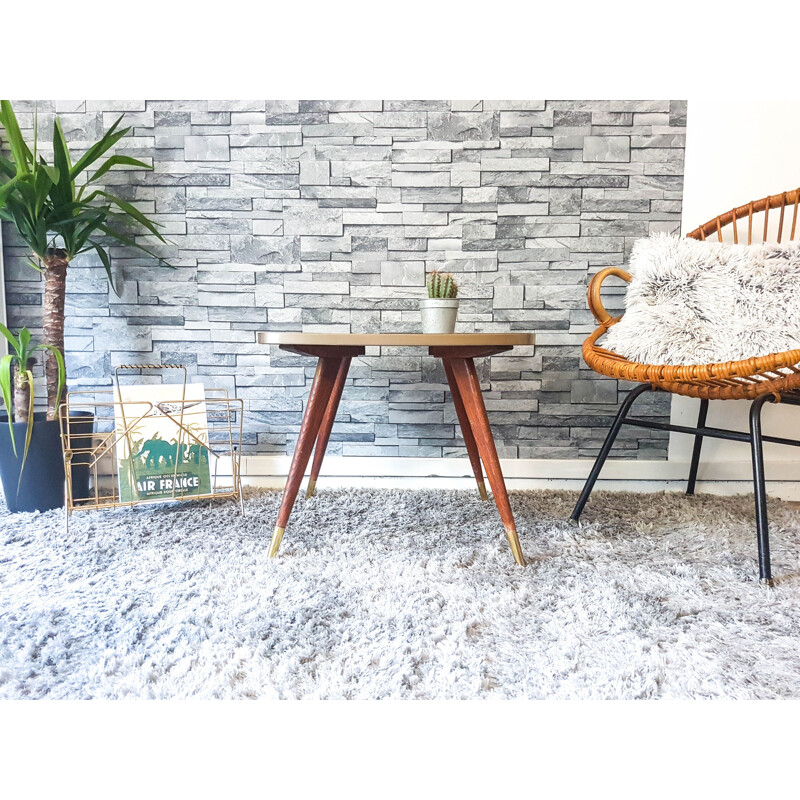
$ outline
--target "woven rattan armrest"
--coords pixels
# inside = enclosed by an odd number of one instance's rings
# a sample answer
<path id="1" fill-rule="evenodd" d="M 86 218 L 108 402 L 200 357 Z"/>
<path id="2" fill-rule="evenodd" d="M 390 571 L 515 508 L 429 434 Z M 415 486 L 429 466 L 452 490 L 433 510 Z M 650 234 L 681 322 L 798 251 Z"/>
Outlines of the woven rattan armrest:
<path id="1" fill-rule="evenodd" d="M 602 270 L 595 275 L 590 282 L 588 287 L 587 298 L 589 309 L 597 321 L 603 328 L 607 328 L 619 321 L 621 317 L 612 317 L 603 306 L 601 298 L 601 289 L 603 281 L 610 276 L 616 276 L 629 283 L 632 278 L 631 274 L 620 268 L 614 267 L 610 267 Z"/>
<path id="2" fill-rule="evenodd" d="M 588 366 L 599 373 L 622 380 L 649 383 L 655 387 L 683 395 L 713 399 L 749 399 L 768 393 L 779 395 L 781 391 L 800 390 L 800 349 L 738 361 L 697 365 L 652 365 L 628 361 L 624 356 L 599 346 L 597 342 L 619 318 L 611 318 L 608 324 L 601 324 L 583 344 L 583 357 Z"/>

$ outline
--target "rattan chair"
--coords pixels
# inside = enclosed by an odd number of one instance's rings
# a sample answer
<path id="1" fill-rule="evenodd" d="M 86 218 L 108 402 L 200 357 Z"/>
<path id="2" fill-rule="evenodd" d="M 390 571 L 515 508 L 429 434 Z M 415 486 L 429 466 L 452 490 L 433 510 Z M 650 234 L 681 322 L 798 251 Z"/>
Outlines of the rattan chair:
<path id="1" fill-rule="evenodd" d="M 597 342 L 609 328 L 622 318 L 609 315 L 601 301 L 601 286 L 610 275 L 629 282 L 632 276 L 623 269 L 612 267 L 598 272 L 589 283 L 587 303 L 599 326 L 584 343 L 582 352 L 585 363 L 598 373 L 622 380 L 642 383 L 624 399 L 570 518 L 578 521 L 622 425 L 691 434 L 695 437 L 686 494 L 694 494 L 703 438 L 708 437 L 749 443 L 751 447 L 760 579 L 772 586 L 763 453 L 763 441 L 800 446 L 800 441 L 764 435 L 761 429 L 761 412 L 765 402 L 779 402 L 800 405 L 800 349 L 732 362 L 688 366 L 640 364 L 628 361 L 622 356 L 604 348 Z M 687 237 L 702 240 L 712 236 L 723 242 L 723 229 L 735 244 L 740 242 L 739 220 L 747 219 L 746 243 L 750 244 L 762 229 L 760 221 L 754 225 L 754 218 L 763 213 L 763 230 L 761 241 L 786 241 L 785 228 L 792 217 L 788 240 L 794 240 L 798 227 L 798 205 L 800 193 L 798 189 L 748 203 L 715 218 L 689 233 Z M 695 428 L 628 416 L 636 398 L 648 391 L 664 391 L 700 399 L 699 418 Z M 706 426 L 709 400 L 751 399 L 748 433 Z"/>

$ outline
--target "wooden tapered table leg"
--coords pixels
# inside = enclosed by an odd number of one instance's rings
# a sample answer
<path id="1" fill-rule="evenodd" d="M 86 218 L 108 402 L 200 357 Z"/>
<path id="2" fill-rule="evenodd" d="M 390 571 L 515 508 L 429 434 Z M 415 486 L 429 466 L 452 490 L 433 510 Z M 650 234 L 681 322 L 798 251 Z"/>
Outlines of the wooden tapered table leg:
<path id="1" fill-rule="evenodd" d="M 327 447 L 349 369 L 351 361 L 350 357 L 340 358 L 337 375 L 322 419 L 317 437 L 309 480 L 307 488 L 306 497 L 311 497 L 315 492 L 316 483 L 319 476 L 321 466 Z"/>
<path id="2" fill-rule="evenodd" d="M 442 359 L 443 366 L 446 374 L 456 412 L 469 458 L 475 477 L 481 499 L 487 502 L 488 498 L 486 490 L 479 452 L 474 436 L 453 371 L 448 359 Z"/>
<path id="3" fill-rule="evenodd" d="M 269 558 L 274 557 L 278 550 L 313 448 L 339 369 L 340 358 L 321 356 L 319 360 L 313 383 L 310 392 L 290 470 L 284 489 L 277 521 L 269 548 Z"/>
<path id="4" fill-rule="evenodd" d="M 525 567 L 525 561 L 517 533 L 512 511 L 487 415 L 473 358 L 450 358 L 449 361 L 483 462 L 500 516 L 505 527 L 507 537 L 516 563 Z"/>

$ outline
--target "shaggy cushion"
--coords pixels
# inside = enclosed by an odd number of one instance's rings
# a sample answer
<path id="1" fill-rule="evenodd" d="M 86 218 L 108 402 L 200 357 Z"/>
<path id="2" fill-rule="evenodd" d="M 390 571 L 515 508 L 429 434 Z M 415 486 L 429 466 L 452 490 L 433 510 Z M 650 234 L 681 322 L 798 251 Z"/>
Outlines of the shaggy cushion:
<path id="1" fill-rule="evenodd" d="M 627 289 L 625 314 L 620 322 L 610 328 L 602 343 L 604 347 L 621 354 L 631 361 L 648 364 L 700 364 L 733 361 L 800 348 L 800 247 L 797 243 L 779 244 L 733 245 L 657 234 L 634 243 L 629 269 L 633 277 Z"/>

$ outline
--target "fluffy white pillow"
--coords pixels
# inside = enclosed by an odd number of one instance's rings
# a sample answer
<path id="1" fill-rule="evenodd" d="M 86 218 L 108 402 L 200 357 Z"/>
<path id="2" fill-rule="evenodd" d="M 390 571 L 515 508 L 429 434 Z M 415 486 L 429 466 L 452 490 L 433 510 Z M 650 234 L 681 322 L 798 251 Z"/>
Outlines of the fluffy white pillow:
<path id="1" fill-rule="evenodd" d="M 634 244 L 629 269 L 633 277 L 627 289 L 625 314 L 620 322 L 610 328 L 600 344 L 632 361 L 648 364 L 699 364 L 732 361 L 800 348 L 800 247 L 797 243 L 781 244 L 734 245 L 655 234 Z"/>

